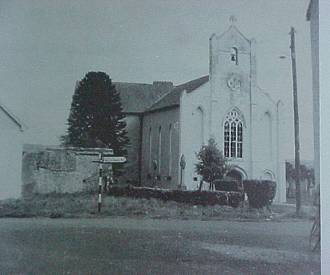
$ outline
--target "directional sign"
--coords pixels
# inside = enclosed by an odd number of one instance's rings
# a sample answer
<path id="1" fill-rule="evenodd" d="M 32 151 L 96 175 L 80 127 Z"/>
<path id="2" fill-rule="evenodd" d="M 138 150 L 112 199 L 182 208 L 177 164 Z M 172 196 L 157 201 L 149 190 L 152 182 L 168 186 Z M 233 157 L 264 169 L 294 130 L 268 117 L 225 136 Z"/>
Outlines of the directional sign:
<path id="1" fill-rule="evenodd" d="M 99 151 L 91 152 L 93 151 L 78 151 L 80 152 L 75 152 L 75 154 L 80 155 L 96 156 L 99 156 L 100 152 L 104 157 L 107 156 L 111 156 L 114 154 L 110 152 L 111 153 L 106 153 Z"/>
<path id="2" fill-rule="evenodd" d="M 80 155 L 98 156 L 101 152 L 102 156 L 112 156 L 113 154 L 113 149 L 107 148 L 90 148 L 72 147 L 66 147 L 66 150 L 70 150 L 74 151 L 75 154 Z"/>
<path id="3" fill-rule="evenodd" d="M 110 156 L 110 157 L 108 156 L 106 157 L 104 157 L 103 162 L 104 163 L 122 163 L 126 162 L 126 158 L 124 157 L 118 157 L 112 156 L 114 157 Z"/>

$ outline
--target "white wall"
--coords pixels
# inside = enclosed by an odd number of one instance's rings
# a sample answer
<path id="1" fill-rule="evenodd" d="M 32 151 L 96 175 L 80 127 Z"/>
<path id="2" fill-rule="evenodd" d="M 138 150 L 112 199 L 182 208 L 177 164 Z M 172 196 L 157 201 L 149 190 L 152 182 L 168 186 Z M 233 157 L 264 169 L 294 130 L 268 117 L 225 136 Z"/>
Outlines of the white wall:
<path id="1" fill-rule="evenodd" d="M 284 161 L 280 163 L 281 159 L 278 146 L 278 126 L 277 105 L 269 96 L 257 87 L 255 40 L 248 41 L 239 33 L 235 27 L 231 27 L 227 32 L 220 36 L 213 35 L 210 40 L 210 81 L 197 89 L 189 93 L 184 92 L 181 97 L 180 119 L 181 133 L 180 153 L 185 155 L 187 164 L 184 175 L 184 182 L 188 189 L 197 189 L 198 183 L 192 179 L 196 177 L 195 166 L 197 162 L 196 153 L 201 148 L 200 139 L 200 132 L 204 132 L 204 144 L 212 136 L 217 143 L 219 148 L 223 153 L 224 147 L 224 121 L 227 114 L 233 110 L 237 110 L 241 115 L 243 126 L 243 158 L 228 158 L 230 164 L 237 167 L 241 171 L 243 178 L 254 179 L 271 179 L 277 182 L 277 192 L 275 201 L 281 202 L 285 201 Z M 236 90 L 229 87 L 228 82 L 233 74 L 240 78 L 240 87 Z M 238 48 L 238 63 L 232 62 L 230 54 L 233 46 Z M 204 129 L 200 127 L 201 121 L 199 107 L 203 112 Z"/>
<path id="2" fill-rule="evenodd" d="M 210 102 L 210 88 L 209 81 L 195 90 L 189 93 L 183 92 L 181 97 L 180 112 L 180 155 L 184 154 L 186 161 L 186 165 L 183 178 L 184 184 L 189 190 L 197 189 L 198 182 L 193 180 L 197 175 L 195 172 L 195 165 L 197 162 L 196 153 L 201 149 L 201 131 L 203 134 L 203 142 L 207 143 L 209 136 L 209 123 L 210 110 L 209 106 Z M 202 128 L 200 124 L 203 119 L 204 126 Z M 200 118 L 202 114 L 204 118 Z"/>
<path id="3" fill-rule="evenodd" d="M 1 127 L 0 132 L 0 143 L 1 147 L 0 156 L 0 199 L 11 198 L 18 198 L 21 194 L 21 174 L 22 152 L 22 133 L 17 125 L 4 113 L 0 109 L 0 123 Z"/>
<path id="4" fill-rule="evenodd" d="M 253 124 L 252 134 L 253 162 L 253 171 L 254 173 L 253 178 L 258 179 L 269 179 L 269 174 L 273 174 L 273 179 L 277 184 L 277 189 L 274 201 L 277 202 L 285 202 L 286 200 L 285 163 L 283 157 L 283 153 L 280 149 L 285 141 L 281 138 L 283 134 L 281 125 L 277 124 L 281 121 L 281 105 L 278 105 L 279 109 L 277 111 L 277 104 L 273 101 L 271 99 L 269 95 L 258 89 L 255 92 L 255 107 L 252 114 Z"/>

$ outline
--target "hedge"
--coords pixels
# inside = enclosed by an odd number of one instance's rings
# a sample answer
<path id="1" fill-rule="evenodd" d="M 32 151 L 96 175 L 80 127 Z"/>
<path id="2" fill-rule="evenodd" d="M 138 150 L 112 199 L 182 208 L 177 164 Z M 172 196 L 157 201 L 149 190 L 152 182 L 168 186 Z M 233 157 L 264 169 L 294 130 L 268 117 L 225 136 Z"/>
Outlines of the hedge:
<path id="1" fill-rule="evenodd" d="M 276 190 L 276 182 L 268 180 L 244 180 L 243 183 L 244 188 L 244 192 L 246 193 L 248 198 L 249 206 L 253 208 L 262 208 L 271 204 L 275 196 Z"/>
<path id="2" fill-rule="evenodd" d="M 234 207 L 238 207 L 240 203 L 244 198 L 244 194 L 241 192 L 207 191 L 198 191 L 176 190 L 162 189 L 143 187 L 138 187 L 126 186 L 128 187 L 111 186 L 107 194 L 118 197 L 122 196 L 124 197 L 143 198 L 148 199 L 152 198 L 159 199 L 165 201 L 175 201 L 179 203 L 186 203 L 196 205 L 228 205 Z"/>
<path id="3" fill-rule="evenodd" d="M 240 186 L 240 182 L 233 180 L 215 180 L 214 182 L 215 188 L 216 190 L 221 191 L 228 191 L 243 192 L 243 186 Z"/>

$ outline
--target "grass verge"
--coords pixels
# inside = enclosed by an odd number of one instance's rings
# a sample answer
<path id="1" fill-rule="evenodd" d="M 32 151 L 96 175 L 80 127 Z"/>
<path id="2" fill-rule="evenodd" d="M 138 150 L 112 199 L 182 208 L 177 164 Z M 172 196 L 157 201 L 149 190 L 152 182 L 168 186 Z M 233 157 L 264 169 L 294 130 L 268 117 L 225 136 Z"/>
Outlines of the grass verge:
<path id="1" fill-rule="evenodd" d="M 217 205 L 209 206 L 195 205 L 170 201 L 164 201 L 152 198 L 150 199 L 119 197 L 107 196 L 103 197 L 101 213 L 97 213 L 97 194 L 84 193 L 74 194 L 55 194 L 36 195 L 27 199 L 13 199 L 0 201 L 0 217 L 18 217 L 22 218 L 29 217 L 71 218 L 86 218 L 116 216 L 138 216 L 157 219 L 158 218 L 190 219 L 209 220 L 213 219 L 220 220 L 271 220 L 278 221 L 279 217 L 286 218 L 290 218 L 290 212 L 282 208 L 278 211 L 271 214 L 265 210 L 250 209 L 246 203 L 237 208 L 226 206 Z"/>

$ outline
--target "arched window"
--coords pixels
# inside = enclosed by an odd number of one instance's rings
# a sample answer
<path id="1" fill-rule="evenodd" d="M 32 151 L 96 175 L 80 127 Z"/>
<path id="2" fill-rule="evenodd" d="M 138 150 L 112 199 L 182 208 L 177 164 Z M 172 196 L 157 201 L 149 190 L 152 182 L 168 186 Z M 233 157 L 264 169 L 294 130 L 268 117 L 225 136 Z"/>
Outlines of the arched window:
<path id="1" fill-rule="evenodd" d="M 148 143 L 149 147 L 149 163 L 148 168 L 149 166 L 149 173 L 152 169 L 152 129 L 150 126 L 149 131 L 149 145 Z"/>
<path id="2" fill-rule="evenodd" d="M 232 47 L 231 50 L 231 61 L 236 65 L 238 65 L 238 49 L 236 47 Z"/>
<path id="3" fill-rule="evenodd" d="M 263 131 L 263 135 L 265 142 L 267 150 L 267 154 L 264 155 L 267 157 L 269 158 L 267 159 L 272 159 L 273 153 L 273 148 L 272 144 L 273 142 L 272 135 L 273 137 L 272 124 L 272 119 L 271 115 L 268 111 L 264 113 L 264 120 Z"/>
<path id="4" fill-rule="evenodd" d="M 195 131 L 198 139 L 198 146 L 201 147 L 204 143 L 204 113 L 202 108 L 200 107 L 198 107 L 196 111 L 196 119 L 195 117 L 196 123 L 196 127 Z"/>
<path id="5" fill-rule="evenodd" d="M 162 140 L 161 125 L 159 128 L 158 146 L 158 171 L 160 174 L 161 170 L 161 161 L 162 149 L 161 151 L 162 147 L 161 149 L 162 145 Z"/>
<path id="6" fill-rule="evenodd" d="M 235 109 L 227 114 L 224 124 L 224 157 L 238 158 L 242 158 L 243 156 L 243 123 L 239 113 Z"/>
<path id="7" fill-rule="evenodd" d="M 169 127 L 169 148 L 168 153 L 169 151 L 168 162 L 168 176 L 171 176 L 172 168 L 172 124 L 170 124 Z"/>

